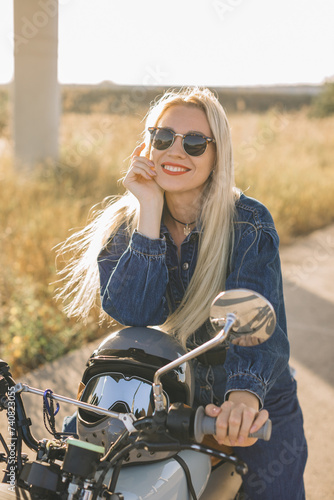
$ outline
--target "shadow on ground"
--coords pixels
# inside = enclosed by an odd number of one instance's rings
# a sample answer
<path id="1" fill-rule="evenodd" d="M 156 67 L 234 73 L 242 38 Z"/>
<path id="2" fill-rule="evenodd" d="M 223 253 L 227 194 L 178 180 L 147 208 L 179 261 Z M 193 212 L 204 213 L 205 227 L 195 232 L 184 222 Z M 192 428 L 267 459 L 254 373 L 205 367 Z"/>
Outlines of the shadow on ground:
<path id="1" fill-rule="evenodd" d="M 334 352 L 334 304 L 315 294 L 296 286 L 295 284 L 285 280 L 284 285 L 286 309 L 288 322 L 288 333 L 291 349 L 291 356 L 296 359 L 319 377 L 334 387 L 334 372 L 333 368 Z"/>

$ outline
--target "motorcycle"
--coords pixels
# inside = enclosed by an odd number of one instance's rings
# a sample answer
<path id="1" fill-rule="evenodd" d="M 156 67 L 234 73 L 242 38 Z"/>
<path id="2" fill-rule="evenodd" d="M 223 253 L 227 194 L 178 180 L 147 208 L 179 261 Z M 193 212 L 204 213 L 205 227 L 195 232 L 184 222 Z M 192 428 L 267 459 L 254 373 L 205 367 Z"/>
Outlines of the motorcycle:
<path id="1" fill-rule="evenodd" d="M 226 341 L 239 343 L 242 338 L 246 345 L 255 345 L 266 341 L 274 331 L 276 320 L 272 305 L 258 293 L 244 289 L 221 292 L 213 301 L 210 312 L 210 321 L 218 333 L 206 343 L 178 357 L 155 371 L 150 390 L 153 402 L 151 414 L 142 416 L 129 412 L 119 412 L 85 401 L 81 398 L 74 399 L 30 387 L 22 383 L 16 384 L 6 363 L 0 360 L 0 410 L 6 410 L 10 442 L 6 443 L 4 437 L 0 434 L 4 452 L 0 453 L 0 460 L 7 465 L 0 489 L 0 498 L 6 500 L 17 499 L 104 500 L 183 500 L 187 499 L 216 500 L 234 500 L 242 490 L 242 475 L 247 472 L 247 464 L 237 458 L 227 446 L 223 450 L 214 440 L 206 441 L 207 437 L 215 434 L 215 419 L 205 415 L 204 407 L 193 409 L 184 403 L 176 402 L 168 405 L 162 380 L 168 373 Z M 107 448 L 78 438 L 76 434 L 55 431 L 55 403 L 59 409 L 59 402 L 65 402 L 91 414 L 105 416 L 121 424 L 119 434 Z M 54 439 L 36 440 L 30 431 L 31 421 L 26 415 L 22 397 L 25 391 L 44 397 L 44 416 Z M 271 421 L 267 420 L 266 424 L 250 437 L 269 440 L 271 433 Z M 23 443 L 36 453 L 36 459 L 32 461 L 22 451 Z"/>

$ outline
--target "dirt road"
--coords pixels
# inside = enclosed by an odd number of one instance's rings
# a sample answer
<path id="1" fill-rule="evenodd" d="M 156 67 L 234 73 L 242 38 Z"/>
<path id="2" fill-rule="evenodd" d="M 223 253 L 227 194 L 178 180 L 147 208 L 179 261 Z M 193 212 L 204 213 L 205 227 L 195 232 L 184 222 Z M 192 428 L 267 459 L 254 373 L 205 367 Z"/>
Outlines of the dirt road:
<path id="1" fill-rule="evenodd" d="M 304 414 L 305 428 L 309 449 L 309 456 L 305 477 L 307 500 L 334 500 L 334 458 L 332 450 L 334 439 L 333 417 L 334 413 L 334 253 L 334 224 L 325 229 L 317 231 L 288 247 L 282 248 L 281 255 L 291 351 L 291 364 L 296 370 L 299 398 Z"/>

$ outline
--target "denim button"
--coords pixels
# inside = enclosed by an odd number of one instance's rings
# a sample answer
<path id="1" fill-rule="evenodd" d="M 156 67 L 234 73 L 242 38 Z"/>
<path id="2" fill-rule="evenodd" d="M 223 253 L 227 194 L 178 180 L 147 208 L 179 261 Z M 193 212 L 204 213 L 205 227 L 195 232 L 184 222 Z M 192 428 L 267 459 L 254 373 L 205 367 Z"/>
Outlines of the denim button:
<path id="1" fill-rule="evenodd" d="M 182 266 L 182 269 L 186 271 L 186 269 L 187 271 L 189 267 L 189 263 L 185 262 Z"/>

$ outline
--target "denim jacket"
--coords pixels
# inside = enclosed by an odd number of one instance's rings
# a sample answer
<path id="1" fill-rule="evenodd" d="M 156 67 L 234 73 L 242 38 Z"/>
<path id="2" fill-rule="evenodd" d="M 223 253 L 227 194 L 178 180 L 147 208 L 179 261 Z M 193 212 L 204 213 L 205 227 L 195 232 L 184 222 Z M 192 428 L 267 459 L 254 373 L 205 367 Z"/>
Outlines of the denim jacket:
<path id="1" fill-rule="evenodd" d="M 150 326 L 162 324 L 170 313 L 178 307 L 193 274 L 197 259 L 199 230 L 195 228 L 185 239 L 181 246 L 181 258 L 178 257 L 177 249 L 166 227 L 162 224 L 160 239 L 150 239 L 136 231 L 130 237 L 125 228 L 121 228 L 113 235 L 99 254 L 98 261 L 100 276 L 100 288 L 102 307 L 110 316 L 120 323 L 129 326 Z M 279 239 L 270 213 L 261 203 L 242 194 L 236 204 L 236 214 L 234 226 L 234 245 L 231 255 L 225 289 L 246 288 L 259 292 L 271 302 L 276 312 L 277 324 L 274 333 L 270 339 L 261 345 L 250 347 L 232 345 L 228 348 L 224 365 L 227 376 L 225 399 L 229 392 L 237 390 L 246 390 L 258 395 L 262 408 L 265 395 L 288 365 L 289 352 L 279 253 Z M 196 343 L 208 340 L 205 325 L 195 335 Z"/>

